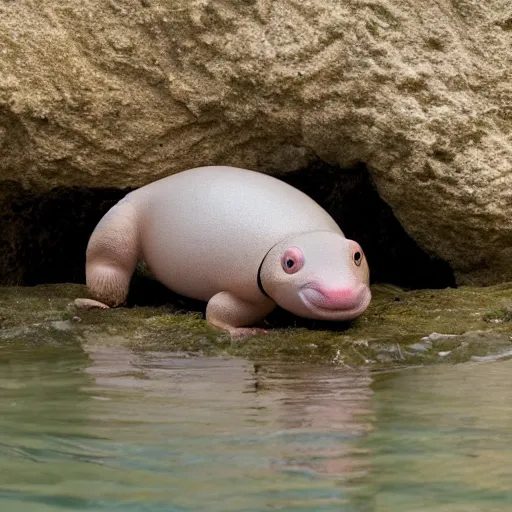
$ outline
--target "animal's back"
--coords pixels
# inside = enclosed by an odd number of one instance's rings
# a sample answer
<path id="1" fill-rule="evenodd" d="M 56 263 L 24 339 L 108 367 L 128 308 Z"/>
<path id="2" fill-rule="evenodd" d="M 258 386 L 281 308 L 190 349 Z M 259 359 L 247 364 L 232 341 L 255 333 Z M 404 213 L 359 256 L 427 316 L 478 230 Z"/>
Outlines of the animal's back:
<path id="1" fill-rule="evenodd" d="M 139 225 L 142 256 L 154 276 L 175 292 L 202 300 L 207 300 L 220 291 L 236 291 L 240 297 L 249 299 L 257 293 L 256 278 L 259 265 L 269 249 L 279 241 L 294 234 L 314 230 L 326 230 L 341 232 L 334 220 L 316 203 L 306 195 L 281 181 L 257 172 L 229 167 L 212 166 L 188 170 L 157 181 L 130 194 L 127 199 L 135 204 L 140 216 Z"/>

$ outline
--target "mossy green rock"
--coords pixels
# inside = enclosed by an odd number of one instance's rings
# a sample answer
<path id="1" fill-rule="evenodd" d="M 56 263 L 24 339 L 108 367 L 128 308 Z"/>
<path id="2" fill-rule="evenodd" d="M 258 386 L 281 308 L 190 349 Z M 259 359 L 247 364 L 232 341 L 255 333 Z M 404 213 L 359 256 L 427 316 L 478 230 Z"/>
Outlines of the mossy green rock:
<path id="1" fill-rule="evenodd" d="M 326 363 L 352 367 L 364 365 L 377 369 L 395 366 L 473 360 L 488 360 L 512 356 L 512 284 L 490 287 L 463 287 L 456 289 L 405 291 L 395 287 L 378 285 L 373 287 L 373 301 L 366 314 L 350 324 L 323 324 L 290 318 L 283 320 L 277 312 L 266 321 L 270 333 L 235 341 L 208 326 L 201 313 L 177 309 L 177 305 L 154 307 L 133 307 L 108 310 L 77 310 L 72 303 L 75 298 L 87 296 L 85 287 L 78 285 L 43 285 L 35 287 L 0 287 L 0 344 L 61 344 L 82 343 L 107 345 L 122 344 L 136 350 L 166 350 L 188 357 L 197 355 L 246 357 L 258 361 L 280 359 Z"/>

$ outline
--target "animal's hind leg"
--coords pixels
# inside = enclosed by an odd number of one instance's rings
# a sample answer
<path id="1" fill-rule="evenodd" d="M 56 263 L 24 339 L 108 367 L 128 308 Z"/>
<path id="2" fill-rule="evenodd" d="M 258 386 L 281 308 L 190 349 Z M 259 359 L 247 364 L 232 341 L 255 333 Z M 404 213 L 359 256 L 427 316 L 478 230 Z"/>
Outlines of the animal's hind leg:
<path id="1" fill-rule="evenodd" d="M 124 198 L 107 212 L 95 229 L 89 241 L 86 254 L 86 284 L 94 300 L 86 299 L 76 299 L 75 304 L 81 308 L 100 307 L 114 307 L 123 304 L 127 298 L 130 282 L 136 266 L 139 251 L 138 242 L 138 225 L 136 212 L 132 204 Z"/>

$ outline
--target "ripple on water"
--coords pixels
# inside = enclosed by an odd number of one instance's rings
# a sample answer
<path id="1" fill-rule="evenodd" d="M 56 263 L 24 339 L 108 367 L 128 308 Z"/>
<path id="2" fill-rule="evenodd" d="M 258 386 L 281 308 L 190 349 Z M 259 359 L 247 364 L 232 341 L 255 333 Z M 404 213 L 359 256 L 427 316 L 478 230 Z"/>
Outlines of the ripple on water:
<path id="1" fill-rule="evenodd" d="M 117 348 L 84 346 L 26 348 L 0 345 L 0 509 L 11 512 L 112 511 L 173 512 L 177 511 L 260 512 L 266 510 L 318 512 L 388 511 L 393 512 L 507 512 L 512 510 L 512 361 L 484 362 L 424 367 L 376 374 L 333 367 L 263 362 L 257 365 L 242 359 L 197 359 Z"/>
<path id="2" fill-rule="evenodd" d="M 0 504 L 4 510 L 58 510 L 189 511 L 259 511 L 266 510 L 315 511 L 366 510 L 365 486 L 357 481 L 368 472 L 366 450 L 359 445 L 371 428 L 371 379 L 366 373 L 303 365 L 288 366 L 263 363 L 256 372 L 254 364 L 244 360 L 179 358 L 163 353 L 139 353 L 121 348 L 77 347 L 59 351 L 42 348 L 3 353 L 0 386 L 3 396 L 0 406 L 0 472 L 4 475 L 0 487 Z"/>

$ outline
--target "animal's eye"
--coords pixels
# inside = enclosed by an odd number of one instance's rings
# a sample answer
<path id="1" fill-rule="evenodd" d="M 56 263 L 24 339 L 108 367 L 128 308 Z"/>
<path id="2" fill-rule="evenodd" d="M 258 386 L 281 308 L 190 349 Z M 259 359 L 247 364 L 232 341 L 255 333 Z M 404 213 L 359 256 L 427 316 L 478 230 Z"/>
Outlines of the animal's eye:
<path id="1" fill-rule="evenodd" d="M 357 266 L 360 266 L 363 258 L 363 255 L 361 251 L 356 251 L 353 256 L 354 261 Z"/>
<path id="2" fill-rule="evenodd" d="M 285 272 L 289 274 L 293 274 L 297 272 L 301 269 L 304 264 L 304 257 L 302 251 L 296 247 L 292 247 L 287 249 L 282 257 L 281 261 L 282 267 Z"/>

